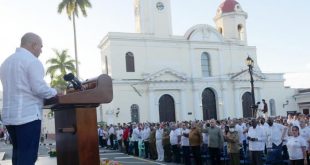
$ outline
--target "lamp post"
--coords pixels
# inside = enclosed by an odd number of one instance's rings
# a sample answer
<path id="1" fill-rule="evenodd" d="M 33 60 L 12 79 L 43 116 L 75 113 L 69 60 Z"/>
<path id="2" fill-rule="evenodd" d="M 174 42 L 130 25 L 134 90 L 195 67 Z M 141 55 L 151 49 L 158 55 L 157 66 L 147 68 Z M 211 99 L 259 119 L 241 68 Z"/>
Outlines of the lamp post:
<path id="1" fill-rule="evenodd" d="M 246 63 L 249 69 L 250 77 L 251 89 L 252 105 L 251 104 L 252 112 L 252 116 L 255 117 L 256 117 L 255 113 L 256 111 L 257 105 L 256 107 L 255 101 L 254 86 L 253 74 L 254 60 L 250 57 L 248 56 L 246 59 Z"/>

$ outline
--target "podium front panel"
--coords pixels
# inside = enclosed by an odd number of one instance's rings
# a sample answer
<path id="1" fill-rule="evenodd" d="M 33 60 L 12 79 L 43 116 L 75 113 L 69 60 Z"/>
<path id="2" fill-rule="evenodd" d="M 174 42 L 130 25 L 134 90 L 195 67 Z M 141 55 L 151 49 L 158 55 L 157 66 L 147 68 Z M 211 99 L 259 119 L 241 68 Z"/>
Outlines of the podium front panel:
<path id="1" fill-rule="evenodd" d="M 55 110 L 55 122 L 56 140 L 57 162 L 58 165 L 89 165 L 87 164 L 95 165 L 99 165 L 99 157 L 98 138 L 97 127 L 96 108 L 92 107 L 93 108 L 74 108 L 62 110 Z"/>

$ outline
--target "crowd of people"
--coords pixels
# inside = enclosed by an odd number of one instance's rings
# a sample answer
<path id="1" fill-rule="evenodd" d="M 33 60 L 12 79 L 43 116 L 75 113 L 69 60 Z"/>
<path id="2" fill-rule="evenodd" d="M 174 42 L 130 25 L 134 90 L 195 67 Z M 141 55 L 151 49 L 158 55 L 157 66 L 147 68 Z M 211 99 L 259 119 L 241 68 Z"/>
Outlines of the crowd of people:
<path id="1" fill-rule="evenodd" d="M 169 122 L 153 123 L 126 123 L 114 125 L 104 125 L 98 127 L 99 146 L 123 152 L 127 154 L 146 158 L 158 161 L 181 163 L 188 165 L 192 164 L 198 165 L 207 163 L 211 164 L 229 164 L 236 165 L 242 162 L 247 162 L 254 165 L 271 164 L 283 164 L 284 161 L 289 162 L 293 165 L 298 165 L 309 164 L 310 138 L 310 129 L 309 116 L 301 114 L 290 115 L 284 117 L 262 118 L 264 117 L 234 119 L 198 121 Z"/>

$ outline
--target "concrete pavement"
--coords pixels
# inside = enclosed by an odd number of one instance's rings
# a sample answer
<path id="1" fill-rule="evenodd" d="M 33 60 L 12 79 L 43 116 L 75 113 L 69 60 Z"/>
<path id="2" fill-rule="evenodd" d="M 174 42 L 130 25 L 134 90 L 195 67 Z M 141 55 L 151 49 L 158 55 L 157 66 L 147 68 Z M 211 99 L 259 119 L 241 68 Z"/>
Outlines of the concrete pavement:
<path id="1" fill-rule="evenodd" d="M 113 160 L 118 162 L 122 164 L 123 165 L 137 165 L 135 164 L 144 165 L 174 165 L 174 163 L 172 163 L 158 162 L 133 156 L 118 152 L 119 151 L 113 150 L 109 150 L 100 148 L 99 151 L 101 161 L 102 160 Z M 56 144 L 54 140 L 49 139 L 45 141 L 46 142 L 40 144 L 38 156 L 38 161 L 37 159 L 36 165 L 57 165 L 57 158 L 50 158 L 48 154 L 49 149 L 51 148 L 55 148 L 55 144 Z M 0 161 L 0 165 L 10 165 L 12 164 L 11 160 L 12 150 L 12 145 L 8 144 L 3 143 L 5 142 L 0 141 L 0 153 L 5 152 L 4 160 Z"/>

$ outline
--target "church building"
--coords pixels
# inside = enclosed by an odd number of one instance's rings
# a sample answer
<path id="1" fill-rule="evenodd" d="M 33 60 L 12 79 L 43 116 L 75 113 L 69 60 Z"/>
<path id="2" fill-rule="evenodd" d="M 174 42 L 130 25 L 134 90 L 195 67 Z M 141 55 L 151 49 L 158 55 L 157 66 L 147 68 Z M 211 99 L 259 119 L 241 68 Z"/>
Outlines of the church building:
<path id="1" fill-rule="evenodd" d="M 136 33 L 109 32 L 102 40 L 99 45 L 101 51 L 102 67 L 103 73 L 111 76 L 113 80 L 113 101 L 109 104 L 102 105 L 97 109 L 98 122 L 103 121 L 110 123 L 137 122 L 147 122 L 197 120 L 249 117 L 253 116 L 251 107 L 252 101 L 249 68 L 244 61 L 249 57 L 254 61 L 253 71 L 255 102 L 265 99 L 269 109 L 269 115 L 273 116 L 280 115 L 286 115 L 287 111 L 296 111 L 298 108 L 294 98 L 294 90 L 284 87 L 283 73 L 263 73 L 257 63 L 257 54 L 255 46 L 249 46 L 247 42 L 251 38 L 247 38 L 247 21 L 248 15 L 238 2 L 234 0 L 225 0 L 215 9 L 214 26 L 203 24 L 194 25 L 182 36 L 173 35 L 171 19 L 171 5 L 170 0 L 135 0 L 135 17 Z"/>

